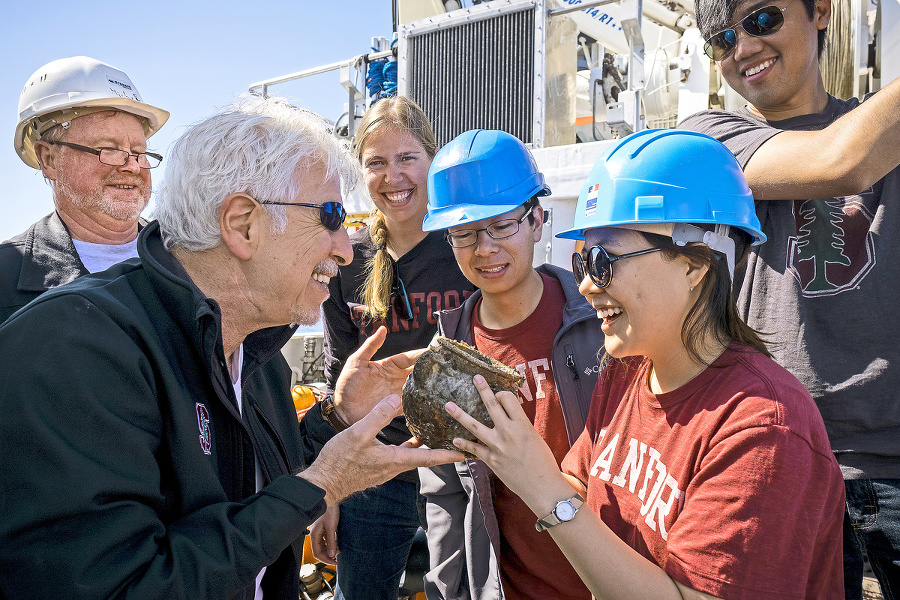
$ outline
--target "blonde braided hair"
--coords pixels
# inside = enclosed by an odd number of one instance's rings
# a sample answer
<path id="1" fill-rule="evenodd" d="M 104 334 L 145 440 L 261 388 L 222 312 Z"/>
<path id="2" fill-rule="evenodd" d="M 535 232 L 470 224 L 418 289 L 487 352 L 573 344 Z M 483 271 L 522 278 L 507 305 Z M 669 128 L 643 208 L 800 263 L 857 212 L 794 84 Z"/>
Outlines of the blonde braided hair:
<path id="1" fill-rule="evenodd" d="M 433 158 L 437 150 L 437 146 L 432 128 L 425 113 L 414 100 L 403 96 L 395 96 L 381 99 L 368 110 L 361 120 L 352 147 L 354 153 L 361 162 L 365 141 L 369 135 L 387 128 L 397 128 L 407 132 L 414 136 L 424 148 L 429 157 Z M 368 226 L 369 235 L 376 250 L 374 256 L 368 260 L 365 266 L 366 279 L 363 285 L 363 300 L 367 308 L 367 316 L 375 320 L 384 320 L 389 312 L 394 278 L 394 262 L 388 251 L 389 235 L 385 218 L 382 212 L 373 205 Z"/>

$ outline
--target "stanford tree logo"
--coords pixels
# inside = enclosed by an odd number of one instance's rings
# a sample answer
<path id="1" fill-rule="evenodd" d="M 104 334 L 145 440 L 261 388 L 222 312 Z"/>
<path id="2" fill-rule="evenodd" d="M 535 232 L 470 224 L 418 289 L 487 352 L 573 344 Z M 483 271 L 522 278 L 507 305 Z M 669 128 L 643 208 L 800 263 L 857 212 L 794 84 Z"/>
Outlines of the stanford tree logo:
<path id="1" fill-rule="evenodd" d="M 865 206 L 863 196 L 857 195 L 825 200 L 809 200 L 794 204 L 798 235 L 788 239 L 788 267 L 800 283 L 804 296 L 810 297 L 835 295 L 855 288 L 876 263 L 873 238 L 870 228 L 874 214 Z M 871 196 L 873 192 L 869 190 L 863 194 Z"/>

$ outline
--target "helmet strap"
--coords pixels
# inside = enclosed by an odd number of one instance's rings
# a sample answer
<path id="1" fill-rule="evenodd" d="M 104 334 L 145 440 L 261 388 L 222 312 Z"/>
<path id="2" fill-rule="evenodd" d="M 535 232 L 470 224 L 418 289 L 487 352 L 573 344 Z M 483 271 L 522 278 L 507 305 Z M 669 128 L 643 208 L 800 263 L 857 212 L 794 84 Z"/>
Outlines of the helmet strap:
<path id="1" fill-rule="evenodd" d="M 673 242 L 679 246 L 684 246 L 688 243 L 697 242 L 705 244 L 712 250 L 722 255 L 726 258 L 731 279 L 734 280 L 735 260 L 735 242 L 729 235 L 730 225 L 716 224 L 713 231 L 705 231 L 688 223 L 675 223 L 673 228 L 672 237 Z"/>

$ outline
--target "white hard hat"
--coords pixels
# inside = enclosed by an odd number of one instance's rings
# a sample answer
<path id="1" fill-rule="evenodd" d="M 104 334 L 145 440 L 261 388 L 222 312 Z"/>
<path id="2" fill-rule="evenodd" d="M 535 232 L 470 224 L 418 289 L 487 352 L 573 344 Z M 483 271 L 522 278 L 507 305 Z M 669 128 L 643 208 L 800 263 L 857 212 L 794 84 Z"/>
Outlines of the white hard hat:
<path id="1" fill-rule="evenodd" d="M 18 122 L 15 132 L 14 144 L 17 153 L 24 162 L 34 168 L 40 168 L 34 149 L 34 143 L 50 128 L 74 118 L 102 110 L 114 109 L 128 112 L 141 118 L 147 138 L 160 129 L 169 117 L 169 112 L 144 103 L 136 87 L 124 72 L 107 64 L 85 56 L 79 56 L 53 61 L 38 69 L 28 80 L 21 94 L 18 107 Z"/>

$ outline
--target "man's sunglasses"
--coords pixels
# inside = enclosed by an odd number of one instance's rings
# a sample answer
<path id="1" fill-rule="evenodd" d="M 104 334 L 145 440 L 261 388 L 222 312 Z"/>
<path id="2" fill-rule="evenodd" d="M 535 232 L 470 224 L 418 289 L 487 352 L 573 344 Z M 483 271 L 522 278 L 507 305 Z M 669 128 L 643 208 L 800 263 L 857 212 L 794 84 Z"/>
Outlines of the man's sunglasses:
<path id="1" fill-rule="evenodd" d="M 596 245 L 587 250 L 585 256 L 578 252 L 573 253 L 572 260 L 573 273 L 579 285 L 588 275 L 597 287 L 606 288 L 611 282 L 613 275 L 612 263 L 624 259 L 662 250 L 659 246 L 625 254 L 610 256 L 602 246 Z"/>
<path id="2" fill-rule="evenodd" d="M 321 204 L 301 203 L 294 203 L 271 201 L 259 201 L 260 204 L 269 205 L 298 206 L 315 208 L 319 208 L 319 218 L 323 226 L 332 231 L 337 231 L 343 224 L 347 215 L 346 211 L 341 203 L 332 201 Z"/>
<path id="3" fill-rule="evenodd" d="M 704 47 L 705 54 L 718 63 L 728 57 L 736 47 L 738 34 L 734 27 L 739 26 L 748 34 L 755 37 L 763 37 L 773 34 L 779 30 L 784 23 L 784 12 L 796 0 L 792 0 L 785 9 L 774 5 L 762 7 L 750 13 L 736 25 L 718 32 L 706 40 Z"/>

